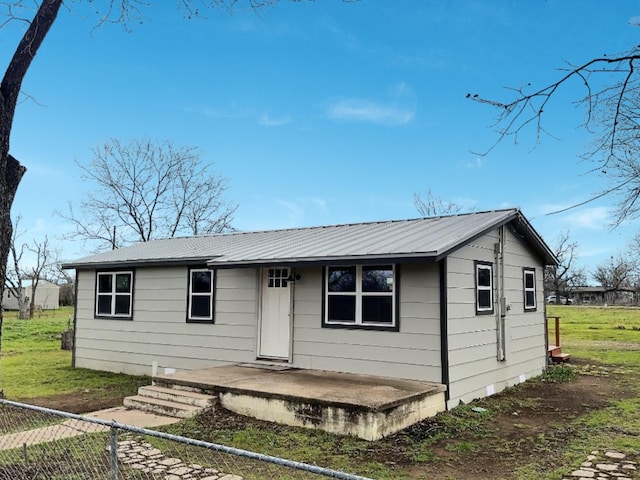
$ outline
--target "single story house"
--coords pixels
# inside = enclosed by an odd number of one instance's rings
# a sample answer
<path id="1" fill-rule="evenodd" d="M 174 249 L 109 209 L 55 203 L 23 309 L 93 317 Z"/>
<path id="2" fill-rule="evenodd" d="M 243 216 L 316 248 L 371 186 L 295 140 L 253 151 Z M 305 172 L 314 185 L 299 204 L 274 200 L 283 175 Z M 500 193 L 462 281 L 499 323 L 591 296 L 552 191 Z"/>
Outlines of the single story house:
<path id="1" fill-rule="evenodd" d="M 367 374 L 440 383 L 447 386 L 447 408 L 489 395 L 542 373 L 547 363 L 543 274 L 544 266 L 557 264 L 553 253 L 517 208 L 439 217 L 154 240 L 76 260 L 63 266 L 77 271 L 77 288 L 74 353 L 74 366 L 133 374 L 151 374 L 153 365 L 172 371 L 242 363 L 285 364 L 296 368 Z"/>
<path id="2" fill-rule="evenodd" d="M 38 307 L 44 310 L 51 310 L 59 308 L 59 286 L 51 282 L 44 280 L 39 280 L 36 290 L 35 300 L 34 304 Z M 5 288 L 2 303 L 3 310 L 19 310 L 18 300 L 11 290 Z M 22 288 L 24 297 L 29 299 L 27 303 L 29 303 L 32 296 L 32 287 L 31 282 L 26 282 Z"/>
<path id="3" fill-rule="evenodd" d="M 611 290 L 596 286 L 580 286 L 574 288 L 572 291 L 574 303 L 589 305 L 602 305 L 606 304 L 627 305 L 632 305 L 637 304 L 637 295 L 635 290 L 630 288 L 620 288 L 616 290 Z"/>

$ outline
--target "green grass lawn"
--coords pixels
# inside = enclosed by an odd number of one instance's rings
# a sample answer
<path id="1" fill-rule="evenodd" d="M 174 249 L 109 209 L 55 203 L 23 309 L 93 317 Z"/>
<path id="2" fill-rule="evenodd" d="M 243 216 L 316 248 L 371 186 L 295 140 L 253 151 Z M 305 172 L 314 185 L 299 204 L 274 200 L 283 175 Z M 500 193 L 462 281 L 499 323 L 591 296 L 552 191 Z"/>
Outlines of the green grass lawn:
<path id="1" fill-rule="evenodd" d="M 588 359 L 608 364 L 623 365 L 630 367 L 640 367 L 640 308 L 634 308 L 564 306 L 547 306 L 548 316 L 560 316 L 560 338 L 563 351 L 577 358 Z M 554 321 L 550 318 L 550 343 L 554 343 Z"/>
<path id="2" fill-rule="evenodd" d="M 2 345 L 2 354 L 0 360 L 0 387 L 8 399 L 27 401 L 31 399 L 55 396 L 68 396 L 73 393 L 76 398 L 83 397 L 86 404 L 90 406 L 93 399 L 98 404 L 109 403 L 109 399 L 134 394 L 139 385 L 148 384 L 149 378 L 101 372 L 71 367 L 71 352 L 61 350 L 61 333 L 67 329 L 69 318 L 74 312 L 68 307 L 53 311 L 46 311 L 32 319 L 26 320 L 18 320 L 15 312 L 4 312 L 4 319 Z"/>

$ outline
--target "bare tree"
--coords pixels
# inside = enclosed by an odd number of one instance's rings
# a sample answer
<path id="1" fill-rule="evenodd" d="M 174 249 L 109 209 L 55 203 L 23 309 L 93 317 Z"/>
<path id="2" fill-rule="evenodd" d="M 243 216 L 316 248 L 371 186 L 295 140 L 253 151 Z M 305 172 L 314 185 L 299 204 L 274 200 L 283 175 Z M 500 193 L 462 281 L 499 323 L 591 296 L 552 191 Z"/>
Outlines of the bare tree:
<path id="1" fill-rule="evenodd" d="M 514 96 L 504 101 L 489 99 L 477 94 L 466 94 L 471 100 L 492 106 L 497 109 L 496 128 L 498 135 L 496 142 L 485 154 L 506 138 L 512 138 L 515 143 L 528 128 L 534 129 L 537 144 L 543 135 L 550 134 L 544 127 L 544 118 L 553 110 L 551 101 L 561 89 L 582 88 L 582 94 L 577 97 L 577 104 L 584 108 L 585 116 L 582 125 L 592 136 L 591 144 L 582 156 L 592 162 L 591 173 L 598 173 L 604 177 L 606 185 L 601 192 L 569 208 L 582 205 L 603 196 L 613 194 L 617 203 L 613 225 L 617 226 L 626 219 L 634 219 L 640 217 L 640 155 L 640 56 L 640 46 L 634 46 L 631 50 L 616 54 L 596 57 L 581 65 L 568 64 L 562 68 L 556 80 L 539 88 L 530 84 L 517 88 L 508 89 Z"/>
<path id="2" fill-rule="evenodd" d="M 0 82 L 0 286 L 5 284 L 7 262 L 9 254 L 13 229 L 11 221 L 10 213 L 17 189 L 26 169 L 16 158 L 9 153 L 12 128 L 23 82 L 34 59 L 57 18 L 63 4 L 68 10 L 76 7 L 82 2 L 64 2 L 64 0 L 5 0 L 0 3 L 0 31 L 21 32 L 14 51 L 5 69 Z M 106 0 L 99 2 L 86 0 L 89 10 L 97 15 L 95 26 L 113 23 L 118 23 L 128 29 L 130 25 L 146 20 L 144 12 L 153 7 L 153 3 L 146 0 Z M 177 4 L 186 18 L 200 15 L 201 9 L 219 9 L 230 10 L 239 5 L 243 5 L 254 11 L 277 4 L 280 0 L 245 0 L 241 3 L 237 0 L 178 0 Z M 3 47 L 12 40 L 2 39 Z M 0 307 L 0 329 L 2 324 L 2 311 Z M 19 28 L 5 28 L 14 25 Z"/>
<path id="3" fill-rule="evenodd" d="M 633 280 L 638 266 L 634 258 L 620 254 L 615 257 L 611 257 L 609 262 L 604 262 L 596 266 L 595 270 L 592 274 L 605 290 L 605 302 L 614 304 L 618 292 L 624 289 L 631 289 Z"/>
<path id="4" fill-rule="evenodd" d="M 93 161 L 81 166 L 83 179 L 95 186 L 80 204 L 78 213 L 70 205 L 68 214 L 58 214 L 71 222 L 75 228 L 74 238 L 99 242 L 99 247 L 117 248 L 135 242 L 186 234 L 190 235 L 219 233 L 231 229 L 231 222 L 236 206 L 229 203 L 224 199 L 228 179 L 211 174 L 211 165 L 202 162 L 198 150 L 193 147 L 174 147 L 169 141 L 155 142 L 148 139 L 134 140 L 125 145 L 116 139 L 112 139 L 95 149 Z"/>
<path id="5" fill-rule="evenodd" d="M 426 196 L 424 199 L 420 193 L 414 193 L 414 203 L 420 215 L 424 217 L 428 217 L 445 215 L 456 214 L 461 212 L 465 209 L 464 205 L 442 199 L 443 198 L 432 193 L 431 189 L 426 191 Z"/>
<path id="6" fill-rule="evenodd" d="M 42 241 L 32 240 L 31 244 L 25 244 L 24 247 L 31 252 L 33 258 L 32 263 L 23 270 L 23 277 L 30 281 L 29 318 L 33 318 L 36 307 L 36 294 L 40 281 L 51 277 L 53 272 L 57 270 L 58 260 L 61 251 L 53 249 L 46 235 Z"/>
<path id="7" fill-rule="evenodd" d="M 11 239 L 10 252 L 10 262 L 6 270 L 7 273 L 4 285 L 4 289 L 8 296 L 13 296 L 16 300 L 18 308 L 18 314 L 20 319 L 27 319 L 29 314 L 28 301 L 23 284 L 24 277 L 21 266 L 25 248 L 25 243 L 20 243 L 19 239 L 24 232 L 19 230 L 19 225 L 21 220 L 21 216 L 17 216 L 14 221 L 14 227 Z M 2 332 L 2 320 L 0 317 L 0 339 Z"/>
<path id="8" fill-rule="evenodd" d="M 60 251 L 52 247 L 47 236 L 42 241 L 34 240 L 27 244 L 21 240 L 25 232 L 20 229 L 21 216 L 17 215 L 14 221 L 14 227 L 10 249 L 10 262 L 7 268 L 7 274 L 4 285 L 7 293 L 16 299 L 20 319 L 32 318 L 36 307 L 36 295 L 39 282 L 44 279 L 51 278 L 57 268 Z M 24 258 L 26 253 L 28 258 Z M 2 326 L 0 322 L 0 331 Z"/>
<path id="9" fill-rule="evenodd" d="M 559 297 L 564 296 L 570 298 L 575 287 L 586 284 L 586 276 L 583 269 L 576 266 L 578 243 L 570 240 L 570 234 L 567 230 L 566 232 L 561 232 L 555 243 L 554 253 L 558 261 L 558 265 L 552 266 L 546 266 L 544 274 L 544 288 L 547 293 L 555 292 L 559 304 Z"/>
<path id="10" fill-rule="evenodd" d="M 52 268 L 47 279 L 59 286 L 59 304 L 62 306 L 73 306 L 75 302 L 75 270 L 66 270 L 61 268 L 62 262 L 57 260 L 52 264 Z"/>

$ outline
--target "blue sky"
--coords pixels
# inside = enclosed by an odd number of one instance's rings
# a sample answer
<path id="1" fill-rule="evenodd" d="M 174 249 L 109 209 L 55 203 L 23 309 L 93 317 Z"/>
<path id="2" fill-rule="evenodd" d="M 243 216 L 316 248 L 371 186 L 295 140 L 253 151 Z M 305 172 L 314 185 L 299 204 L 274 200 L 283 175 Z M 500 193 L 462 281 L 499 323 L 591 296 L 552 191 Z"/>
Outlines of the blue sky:
<path id="1" fill-rule="evenodd" d="M 548 110 L 547 127 L 556 136 L 535 147 L 535 131 L 521 137 L 518 145 L 506 140 L 485 157 L 471 152 L 487 150 L 497 138 L 491 127 L 495 111 L 465 99 L 467 92 L 498 99 L 509 99 L 506 89 L 530 82 L 538 86 L 554 80 L 565 61 L 578 64 L 598 55 L 623 51 L 638 43 L 639 30 L 628 23 L 640 14 L 638 3 L 561 0 L 498 1 L 362 0 L 355 2 L 320 0 L 313 2 L 285 2 L 258 15 L 241 7 L 232 14 L 210 11 L 205 19 L 184 19 L 173 2 L 158 2 L 146 11 L 149 20 L 127 31 L 117 24 L 91 31 L 96 19 L 72 2 L 60 15 L 27 76 L 23 89 L 30 97 L 18 107 L 10 151 L 28 167 L 12 211 L 23 216 L 24 239 L 41 238 L 45 233 L 63 248 L 66 260 L 88 253 L 81 243 L 58 240 L 70 228 L 51 213 L 77 203 L 92 186 L 82 183 L 75 161 L 90 161 L 92 148 L 112 137 L 124 140 L 146 136 L 199 147 L 206 162 L 214 162 L 213 170 L 231 179 L 227 198 L 239 204 L 234 223 L 237 229 L 252 230 L 418 217 L 413 201 L 414 193 L 430 189 L 439 196 L 477 210 L 519 207 L 551 245 L 561 230 L 568 230 L 579 245 L 580 262 L 589 268 L 617 253 L 638 230 L 640 222 L 631 222 L 613 231 L 608 228 L 613 199 L 605 198 L 557 216 L 546 213 L 581 201 L 598 192 L 604 184 L 579 157 L 589 140 L 579 126 L 584 114 L 569 102 L 576 98 L 577 84 L 560 94 Z M 0 56 L 4 66 L 17 40 L 5 29 Z"/>

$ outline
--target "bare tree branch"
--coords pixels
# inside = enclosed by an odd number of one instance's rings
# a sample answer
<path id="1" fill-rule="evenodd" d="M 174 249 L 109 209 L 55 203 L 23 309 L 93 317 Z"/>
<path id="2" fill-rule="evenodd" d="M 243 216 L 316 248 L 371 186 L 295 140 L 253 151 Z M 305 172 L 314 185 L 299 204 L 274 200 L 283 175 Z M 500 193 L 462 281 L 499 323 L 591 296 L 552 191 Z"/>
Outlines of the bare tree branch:
<path id="1" fill-rule="evenodd" d="M 418 193 L 414 193 L 414 204 L 420 215 L 424 217 L 427 217 L 456 214 L 466 209 L 464 205 L 445 200 L 441 197 L 436 195 L 429 189 L 426 193 L 426 198 L 424 198 Z"/>
<path id="2" fill-rule="evenodd" d="M 613 226 L 617 226 L 626 219 L 637 218 L 640 214 L 637 202 L 640 192 L 640 169 L 638 165 L 640 150 L 640 77 L 637 66 L 640 59 L 640 47 L 635 47 L 630 50 L 613 56 L 600 56 L 580 65 L 569 65 L 561 70 L 562 74 L 557 80 L 541 88 L 530 90 L 531 84 L 510 91 L 515 92 L 515 98 L 506 102 L 497 101 L 468 93 L 467 98 L 497 108 L 498 112 L 494 126 L 499 137 L 482 155 L 487 154 L 508 137 L 512 137 L 517 144 L 520 135 L 531 126 L 535 132 L 535 145 L 539 144 L 542 134 L 550 134 L 545 130 L 543 120 L 552 99 L 562 87 L 568 88 L 573 80 L 577 80 L 584 90 L 584 96 L 575 103 L 584 108 L 585 118 L 581 126 L 592 134 L 592 144 L 581 157 L 594 163 L 588 172 L 601 174 L 608 185 L 599 192 L 568 208 L 575 208 L 608 195 L 615 195 L 617 204 Z M 551 213 L 557 213 L 568 210 L 563 209 Z"/>
<path id="3" fill-rule="evenodd" d="M 612 256 L 609 262 L 604 262 L 598 265 L 592 275 L 601 285 L 605 290 L 605 298 L 608 303 L 615 303 L 616 296 L 616 292 L 626 288 L 631 289 L 633 278 L 637 271 L 638 265 L 635 258 L 626 255 L 619 254 L 615 258 Z"/>
<path id="4" fill-rule="evenodd" d="M 19 240 L 24 232 L 20 230 L 19 225 L 21 221 L 21 216 L 17 216 L 14 221 L 14 225 L 10 249 L 10 265 L 7 266 L 7 272 L 4 285 L 6 291 L 16 299 L 19 313 L 19 318 L 23 319 L 28 317 L 28 306 L 22 282 L 24 277 L 24 273 L 22 269 L 22 259 L 25 248 L 25 244 L 19 245 Z"/>
<path id="5" fill-rule="evenodd" d="M 68 213 L 59 215 L 71 222 L 75 228 L 74 236 L 85 241 L 97 241 L 102 249 L 106 246 L 114 248 L 140 241 L 144 242 L 158 237 L 173 237 L 180 234 L 210 234 L 229 230 L 236 206 L 224 200 L 228 179 L 211 174 L 212 165 L 202 163 L 198 150 L 194 147 L 175 147 L 168 141 L 135 140 L 125 144 L 116 139 L 112 139 L 95 149 L 93 160 L 85 165 L 79 164 L 82 171 L 82 178 L 95 188 L 80 202 L 78 214 L 70 204 Z"/>
<path id="6" fill-rule="evenodd" d="M 544 274 L 544 288 L 547 293 L 555 292 L 556 297 L 564 296 L 569 299 L 575 287 L 585 284 L 586 279 L 585 274 L 583 269 L 576 267 L 577 253 L 578 246 L 577 242 L 571 241 L 570 232 L 566 231 L 560 233 L 555 243 L 554 254 L 558 260 L 558 264 L 554 266 L 546 266 Z"/>

